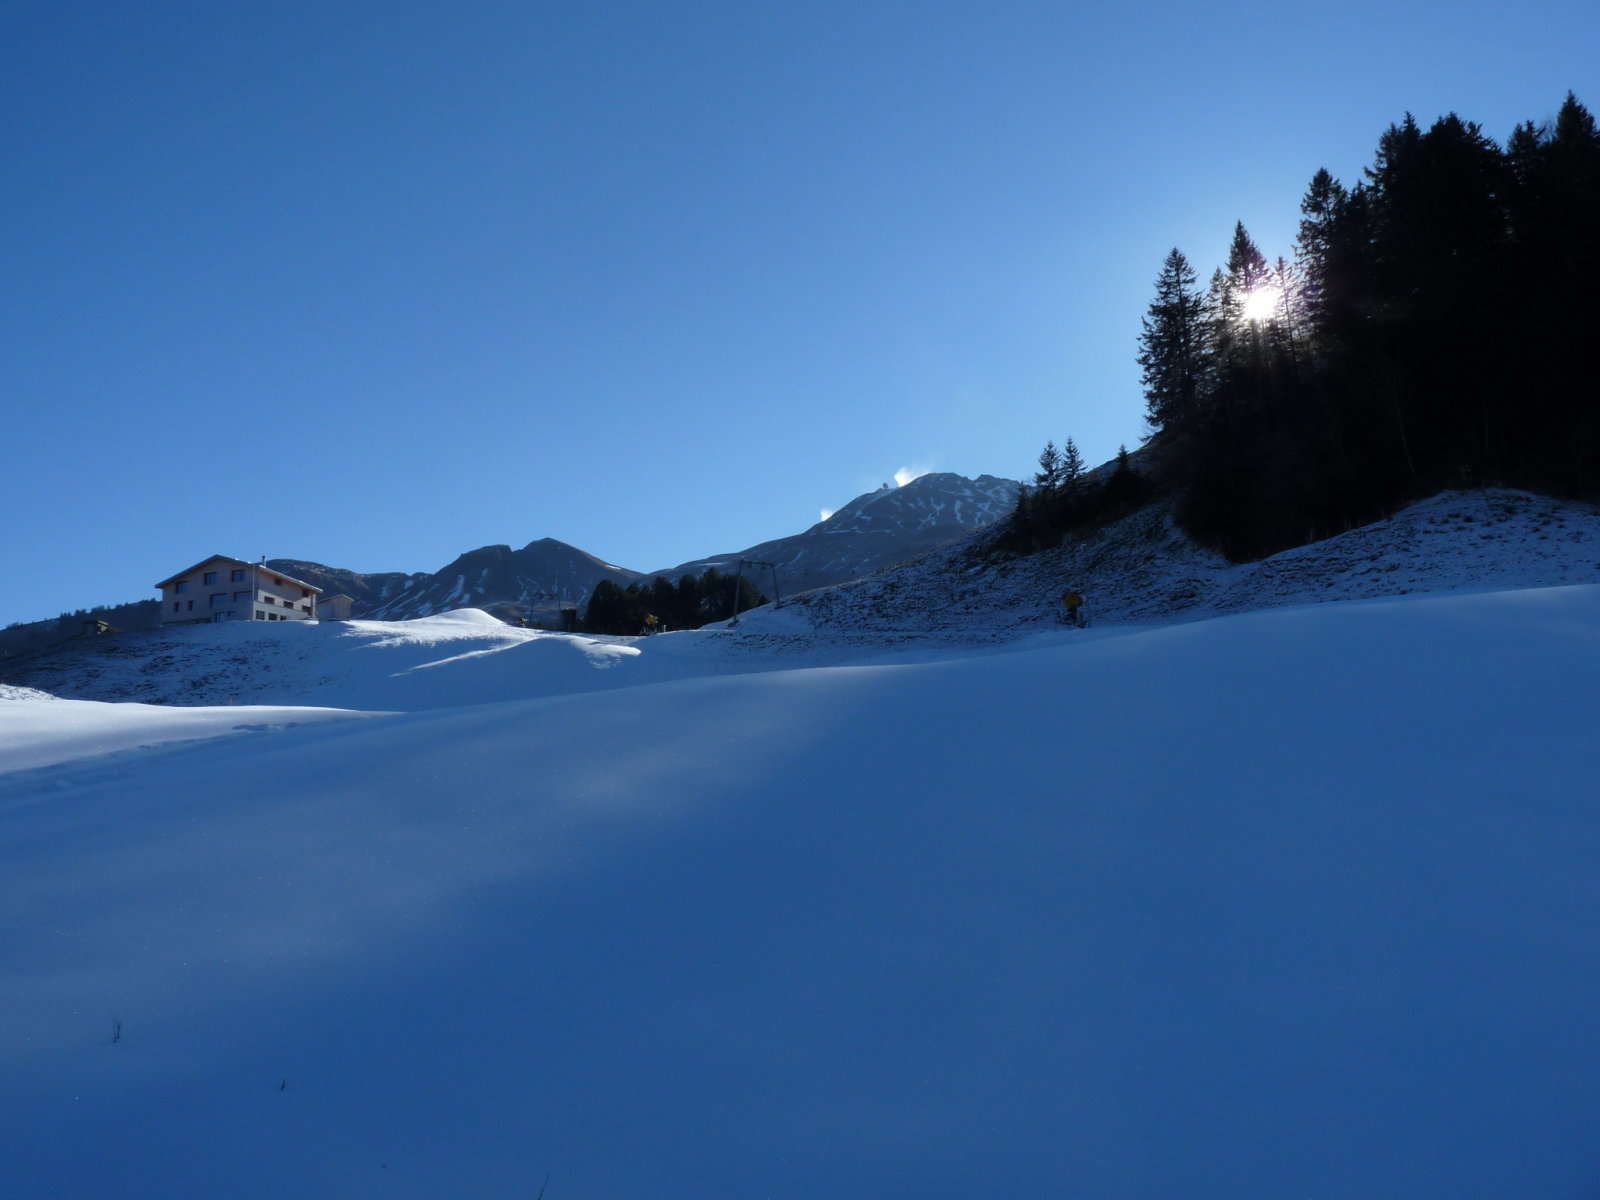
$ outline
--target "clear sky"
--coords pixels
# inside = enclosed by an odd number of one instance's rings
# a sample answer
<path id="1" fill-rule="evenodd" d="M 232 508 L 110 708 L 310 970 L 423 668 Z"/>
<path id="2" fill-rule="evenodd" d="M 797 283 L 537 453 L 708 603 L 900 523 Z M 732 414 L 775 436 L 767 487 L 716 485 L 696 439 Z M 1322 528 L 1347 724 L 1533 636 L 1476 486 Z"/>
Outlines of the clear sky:
<path id="1" fill-rule="evenodd" d="M 154 594 L 150 584 L 211 553 L 302 558 L 362 571 L 437 570 L 465 549 L 553 536 L 632 569 L 649 570 L 795 532 L 902 470 L 1026 476 L 1044 440 L 1072 436 L 1095 463 L 1143 431 L 1135 342 L 1163 254 L 1176 244 L 1208 275 L 1241 219 L 1268 255 L 1289 254 L 1302 192 L 1319 166 L 1353 183 L 1389 122 L 1456 111 L 1502 141 L 1517 121 L 1552 116 L 1569 88 L 1600 110 L 1600 2 L 1159 3 L 584 2 L 10 3 L 0 26 L 0 395 L 0 624 Z"/>

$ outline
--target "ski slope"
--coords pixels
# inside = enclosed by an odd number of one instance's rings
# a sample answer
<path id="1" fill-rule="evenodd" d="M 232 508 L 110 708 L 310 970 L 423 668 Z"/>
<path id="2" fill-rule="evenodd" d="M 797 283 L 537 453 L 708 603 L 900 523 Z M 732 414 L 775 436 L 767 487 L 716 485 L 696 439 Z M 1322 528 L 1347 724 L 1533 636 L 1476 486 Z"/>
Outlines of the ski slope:
<path id="1" fill-rule="evenodd" d="M 1600 586 L 1575 586 L 1289 607 L 1181 624 L 1040 634 L 1023 645 L 797 652 L 771 633 L 684 633 L 629 644 L 510 631 L 469 613 L 381 627 L 228 631 L 257 670 L 253 706 L 181 708 L 54 699 L 14 688 L 0 698 L 0 1193 L 21 1197 L 528 1196 L 562 1199 L 858 1196 L 1574 1197 L 1600 1189 L 1600 751 Z M 166 665 L 205 692 L 214 652 Z"/>

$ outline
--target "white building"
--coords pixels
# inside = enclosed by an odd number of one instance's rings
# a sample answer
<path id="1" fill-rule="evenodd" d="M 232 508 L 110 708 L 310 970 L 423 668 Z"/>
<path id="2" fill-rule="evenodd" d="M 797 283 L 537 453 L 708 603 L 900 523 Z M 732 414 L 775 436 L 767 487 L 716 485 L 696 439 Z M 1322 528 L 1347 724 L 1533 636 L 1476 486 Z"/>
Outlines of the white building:
<path id="1" fill-rule="evenodd" d="M 230 620 L 315 620 L 319 589 L 260 565 L 221 555 L 215 555 L 155 585 L 161 593 L 161 625 L 181 623 L 209 623 Z"/>

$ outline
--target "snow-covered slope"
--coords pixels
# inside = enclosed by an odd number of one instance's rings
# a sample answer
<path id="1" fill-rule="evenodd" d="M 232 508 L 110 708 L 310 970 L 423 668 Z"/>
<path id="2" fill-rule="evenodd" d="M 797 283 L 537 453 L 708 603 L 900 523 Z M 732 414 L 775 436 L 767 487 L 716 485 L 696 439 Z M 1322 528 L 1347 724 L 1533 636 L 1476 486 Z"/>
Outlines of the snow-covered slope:
<path id="1" fill-rule="evenodd" d="M 196 741 L 230 735 L 269 733 L 294 726 L 333 720 L 347 720 L 364 714 L 333 708 L 251 706 L 163 708 L 148 705 L 62 699 L 33 689 L 0 685 L 0 771 L 22 771 L 85 758 L 147 749 L 168 743 Z"/>
<path id="2" fill-rule="evenodd" d="M 1165 508 L 1155 505 L 1096 535 L 1023 559 L 984 554 L 982 533 L 900 567 L 742 616 L 737 637 L 711 630 L 698 639 L 676 634 L 637 643 L 631 639 L 551 637 L 509 627 L 473 610 L 408 622 L 266 623 L 138 632 L 72 641 L 28 660 L 6 663 L 1 680 L 76 699 L 218 705 L 315 703 L 339 706 L 413 709 L 623 686 L 686 670 L 706 673 L 765 669 L 779 656 L 789 665 L 831 664 L 931 642 L 941 645 L 1002 643 L 1057 626 L 1060 592 L 1069 585 L 1084 593 L 1095 629 L 1207 617 L 1254 608 L 1410 594 L 1600 582 L 1600 510 L 1509 490 L 1444 493 L 1380 523 L 1255 563 L 1234 566 L 1176 531 Z"/>
<path id="3" fill-rule="evenodd" d="M 1191 620 L 1241 610 L 1335 600 L 1584 583 L 1600 579 L 1600 509 L 1520 492 L 1488 489 L 1441 494 L 1377 524 L 1255 563 L 1234 565 L 1188 541 L 1159 504 L 1051 552 L 1016 559 L 989 553 L 983 532 L 874 577 L 792 598 L 783 609 L 746 613 L 738 629 L 638 639 L 550 636 L 511 627 L 469 608 L 405 622 L 272 623 L 190 627 L 79 639 L 5 668 L 4 681 L 76 699 L 189 705 L 304 704 L 412 710 L 631 685 L 681 675 L 765 669 L 779 656 L 789 666 L 857 661 L 925 640 L 942 647 L 1002 643 L 1056 628 L 1057 595 L 1068 584 L 1087 594 L 1096 629 L 1078 640 L 1121 626 Z"/>
<path id="4" fill-rule="evenodd" d="M 82 641 L 40 657 L 21 677 L 29 686 L 66 698 L 176 705 L 288 705 L 308 703 L 345 708 L 413 710 L 483 703 L 615 686 L 624 681 L 605 672 L 640 655 L 622 639 L 546 634 L 508 626 L 479 610 L 468 609 L 404 622 L 274 623 L 242 622 L 184 627 Z M 628 671 L 628 683 L 644 682 L 647 667 Z"/>
<path id="5" fill-rule="evenodd" d="M 467 614 L 340 634 L 275 622 L 277 645 L 324 639 L 309 660 L 375 662 L 305 691 L 415 710 L 332 721 L 328 713 L 117 705 L 144 746 L 109 740 L 104 710 L 11 691 L 0 711 L 0 1180 L 8 1197 L 537 1196 L 558 1200 L 764 1196 L 1331 1196 L 1386 1200 L 1589 1196 L 1600 1173 L 1600 876 L 1599 872 L 1600 586 L 1299 606 L 1188 623 L 1039 633 L 1022 650 L 964 649 L 811 670 L 746 670 L 776 638 L 726 631 L 567 647 L 592 679 L 658 664 L 648 685 L 578 693 L 542 674 L 541 644 Z M 530 698 L 440 709 L 430 698 L 513 665 Z M 173 658 L 165 670 L 207 688 L 200 660 Z M 398 669 L 430 684 L 401 696 Z M 16 750 L 50 742 L 49 766 Z"/>
<path id="6" fill-rule="evenodd" d="M 1191 619 L 1264 607 L 1421 593 L 1600 582 L 1600 509 L 1505 488 L 1440 493 L 1375 524 L 1253 563 L 1235 564 L 1189 540 L 1175 525 L 1165 504 L 1152 505 L 1116 524 L 1031 557 L 1015 558 L 988 553 L 983 531 L 893 571 L 802 597 L 775 621 L 783 628 L 839 632 L 1019 631 L 1052 626 L 1060 615 L 1059 597 L 1069 586 L 1084 595 L 1089 616 L 1098 624 Z"/>

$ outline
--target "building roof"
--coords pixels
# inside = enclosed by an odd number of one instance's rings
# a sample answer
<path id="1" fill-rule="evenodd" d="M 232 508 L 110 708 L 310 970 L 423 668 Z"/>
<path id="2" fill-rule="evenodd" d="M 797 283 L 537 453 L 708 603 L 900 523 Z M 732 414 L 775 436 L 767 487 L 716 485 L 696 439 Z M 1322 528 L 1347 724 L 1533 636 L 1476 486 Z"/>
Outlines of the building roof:
<path id="1" fill-rule="evenodd" d="M 213 555 L 153 585 L 158 590 L 198 572 L 214 563 L 226 564 L 230 567 L 239 567 L 256 569 L 295 586 L 306 589 L 315 594 L 320 594 L 321 589 L 260 563 L 253 563 L 225 555 Z"/>

